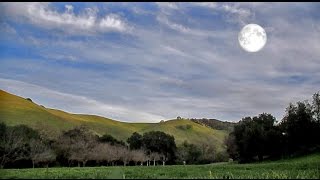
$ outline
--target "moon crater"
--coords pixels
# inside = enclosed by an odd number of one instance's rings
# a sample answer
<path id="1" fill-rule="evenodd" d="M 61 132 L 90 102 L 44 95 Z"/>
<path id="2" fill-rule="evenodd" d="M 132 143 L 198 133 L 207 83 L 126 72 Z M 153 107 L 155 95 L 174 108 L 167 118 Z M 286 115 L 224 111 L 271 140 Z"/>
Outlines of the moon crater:
<path id="1" fill-rule="evenodd" d="M 245 26 L 244 26 L 238 35 L 238 40 L 240 45 L 245 51 L 252 52 L 256 52 L 261 50 L 265 45 L 267 40 L 267 36 L 265 30 L 260 26 L 256 24 L 249 24 Z"/>

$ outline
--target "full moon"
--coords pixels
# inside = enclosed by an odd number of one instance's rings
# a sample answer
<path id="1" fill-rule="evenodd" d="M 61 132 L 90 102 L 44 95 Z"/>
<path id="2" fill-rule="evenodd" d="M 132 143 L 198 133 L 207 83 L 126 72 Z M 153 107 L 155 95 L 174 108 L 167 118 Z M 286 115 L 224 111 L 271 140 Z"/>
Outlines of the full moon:
<path id="1" fill-rule="evenodd" d="M 245 51 L 252 52 L 256 52 L 262 49 L 265 45 L 267 40 L 267 36 L 265 30 L 260 26 L 256 24 L 248 24 L 242 28 L 238 35 L 238 40 L 240 45 Z"/>

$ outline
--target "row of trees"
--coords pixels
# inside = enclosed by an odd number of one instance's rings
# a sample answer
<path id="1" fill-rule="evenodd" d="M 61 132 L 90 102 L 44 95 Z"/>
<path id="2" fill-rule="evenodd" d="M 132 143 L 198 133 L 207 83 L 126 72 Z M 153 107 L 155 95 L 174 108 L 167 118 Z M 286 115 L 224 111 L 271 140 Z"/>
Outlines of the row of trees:
<path id="1" fill-rule="evenodd" d="M 68 131 L 64 132 L 55 140 L 48 140 L 44 135 L 40 135 L 39 132 L 25 125 L 11 126 L 7 126 L 3 123 L 0 123 L 0 162 L 1 168 L 8 167 L 28 167 L 32 164 L 33 167 L 41 165 L 46 167 L 50 164 L 60 166 L 86 166 L 88 162 L 91 165 L 126 165 L 130 163 L 137 165 L 150 165 L 150 161 L 152 160 L 154 166 L 158 160 L 167 161 L 167 156 L 165 151 L 156 151 L 148 149 L 130 149 L 123 141 L 119 141 L 111 136 L 107 134 L 100 137 L 94 134 L 84 126 L 77 127 Z M 167 137 L 173 137 L 161 132 L 150 132 L 147 134 L 162 134 L 164 138 Z M 175 147 L 174 138 L 172 146 Z M 155 144 L 152 140 L 149 144 Z"/>
<path id="2" fill-rule="evenodd" d="M 313 95 L 312 102 L 310 104 L 307 100 L 302 102 L 290 103 L 286 110 L 286 114 L 280 123 L 277 123 L 275 117 L 270 114 L 264 113 L 254 117 L 245 117 L 235 126 L 233 131 L 226 140 L 227 150 L 231 158 L 240 160 L 240 162 L 248 162 L 257 159 L 261 161 L 265 158 L 279 158 L 288 156 L 304 154 L 320 150 L 320 97 L 318 92 Z"/>
<path id="3" fill-rule="evenodd" d="M 140 149 L 131 150 L 127 147 L 123 141 L 119 141 L 111 136 L 106 134 L 101 137 L 94 135 L 85 127 L 81 126 L 80 128 L 76 128 L 72 130 L 66 132 L 62 134 L 55 143 L 55 148 L 57 156 L 57 161 L 62 163 L 71 166 L 75 163 L 78 163 L 78 166 L 86 166 L 87 162 L 90 161 L 95 165 L 119 165 L 121 164 L 125 166 L 131 162 L 142 165 L 147 161 L 147 165 L 151 158 L 158 161 L 160 158 L 160 154 L 145 154 L 144 150 Z"/>
<path id="4" fill-rule="evenodd" d="M 209 144 L 200 146 L 196 146 L 185 141 L 182 145 L 176 146 L 174 137 L 161 131 L 153 131 L 147 132 L 142 135 L 135 132 L 128 138 L 126 142 L 120 141 L 108 134 L 106 134 L 100 137 L 96 135 L 83 125 L 61 133 L 57 139 L 49 140 L 45 133 L 41 133 L 25 125 L 11 126 L 7 126 L 3 123 L 0 123 L 0 162 L 1 168 L 20 167 L 31 167 L 66 166 L 93 166 L 102 165 L 106 166 L 121 165 L 148 165 L 167 164 L 183 164 L 183 162 L 188 164 L 203 163 L 211 163 L 215 161 L 223 160 L 221 154 L 217 153 L 214 146 Z"/>

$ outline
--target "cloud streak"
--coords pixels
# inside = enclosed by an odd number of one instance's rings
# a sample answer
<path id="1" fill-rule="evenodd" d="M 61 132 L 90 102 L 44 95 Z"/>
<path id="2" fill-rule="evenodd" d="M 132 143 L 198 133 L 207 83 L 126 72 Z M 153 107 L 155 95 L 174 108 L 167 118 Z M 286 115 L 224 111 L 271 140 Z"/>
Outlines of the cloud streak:
<path id="1" fill-rule="evenodd" d="M 97 15 L 99 11 L 97 8 L 86 8 L 81 12 L 77 14 L 74 13 L 74 7 L 66 3 L 64 12 L 59 12 L 51 7 L 51 3 L 1 3 L 1 5 L 5 7 L 6 13 L 15 16 L 22 17 L 29 21 L 33 24 L 43 28 L 52 29 L 57 29 L 71 33 L 79 33 L 83 32 L 87 33 L 108 32 L 112 31 L 121 32 L 129 32 L 131 28 L 121 17 L 115 14 L 110 13 L 101 18 Z"/>
<path id="2" fill-rule="evenodd" d="M 161 119 L 170 119 L 178 116 L 199 118 L 204 117 L 236 121 L 245 116 L 250 116 L 265 112 L 274 114 L 280 120 L 288 103 L 308 98 L 315 92 L 319 90 L 320 82 L 319 28 L 317 14 L 319 7 L 315 5 L 286 3 L 193 3 L 156 4 L 152 3 L 120 4 L 106 4 L 107 10 L 98 4 L 93 4 L 80 6 L 64 4 L 59 9 L 55 3 L 45 5 L 41 4 L 44 16 L 60 17 L 52 21 L 42 17 L 34 17 L 27 14 L 27 7 L 18 11 L 2 4 L 6 11 L 4 22 L 6 26 L 2 30 L 3 50 L 0 54 L 0 78 L 2 78 L 2 86 L 13 92 L 22 93 L 22 89 L 30 84 L 49 89 L 50 96 L 43 95 L 36 101 L 47 106 L 72 112 L 91 113 L 128 121 L 157 121 Z M 251 54 L 243 51 L 237 41 L 238 33 L 242 27 L 242 23 L 256 23 L 265 28 L 268 36 L 268 42 L 262 51 Z M 82 25 L 76 21 L 64 24 L 59 21 L 69 15 L 73 18 L 89 20 L 91 16 L 95 18 L 92 24 Z M 42 22 L 51 29 L 71 29 L 73 34 L 52 35 L 52 31 L 44 31 L 40 24 Z M 41 96 L 33 93 L 34 89 L 30 88 L 22 94 L 33 99 Z M 117 33 L 127 31 L 127 26 L 134 27 L 130 33 Z M 39 22 L 31 20 L 20 22 L 24 18 L 36 18 Z M 15 24 L 26 26 L 25 30 L 18 29 Z M 101 21 L 104 27 L 109 31 L 101 31 Z M 88 36 L 81 31 L 93 32 Z M 66 93 L 66 97 L 54 94 Z M 7 81 L 17 81 L 20 83 L 8 83 Z M 91 14 L 84 9 L 91 8 Z M 16 19 L 7 18 L 13 14 Z M 304 27 L 308 27 L 308 35 Z"/>

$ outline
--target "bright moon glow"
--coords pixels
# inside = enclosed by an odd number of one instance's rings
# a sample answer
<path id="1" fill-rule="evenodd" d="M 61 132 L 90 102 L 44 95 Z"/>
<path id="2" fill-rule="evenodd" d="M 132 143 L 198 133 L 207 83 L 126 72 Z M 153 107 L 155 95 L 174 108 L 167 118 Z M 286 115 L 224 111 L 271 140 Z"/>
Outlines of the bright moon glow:
<path id="1" fill-rule="evenodd" d="M 265 30 L 260 26 L 256 24 L 249 24 L 245 26 L 244 26 L 240 32 L 239 31 L 238 39 L 240 46 L 245 50 L 249 52 L 256 52 L 262 49 L 265 45 L 267 40 L 267 36 Z"/>

